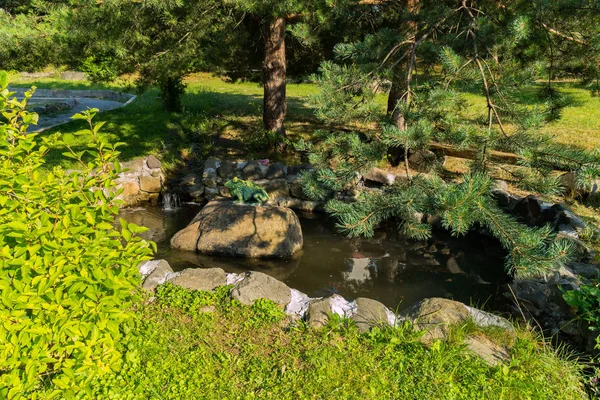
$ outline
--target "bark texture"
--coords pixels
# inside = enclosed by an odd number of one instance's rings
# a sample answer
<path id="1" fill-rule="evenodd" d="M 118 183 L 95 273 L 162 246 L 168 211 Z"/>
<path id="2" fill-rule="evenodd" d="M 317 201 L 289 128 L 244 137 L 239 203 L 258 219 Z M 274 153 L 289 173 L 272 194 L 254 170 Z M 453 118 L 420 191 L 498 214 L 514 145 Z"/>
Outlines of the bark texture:
<path id="1" fill-rule="evenodd" d="M 263 121 L 265 129 L 271 131 L 279 133 L 283 139 L 285 135 L 284 121 L 287 109 L 286 100 L 286 67 L 285 40 L 286 20 L 282 16 L 269 22 L 266 27 L 265 38 L 265 52 L 263 64 L 264 85 Z"/>

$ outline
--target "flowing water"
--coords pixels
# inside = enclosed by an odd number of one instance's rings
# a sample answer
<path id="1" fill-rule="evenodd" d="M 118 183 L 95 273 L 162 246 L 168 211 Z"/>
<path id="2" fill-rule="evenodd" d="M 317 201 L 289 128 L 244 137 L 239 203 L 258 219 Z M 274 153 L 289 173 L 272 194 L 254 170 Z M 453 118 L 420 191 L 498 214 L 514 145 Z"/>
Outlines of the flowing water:
<path id="1" fill-rule="evenodd" d="M 200 210 L 200 205 L 184 204 L 177 208 L 170 204 L 171 209 L 166 210 L 159 207 L 148 207 L 122 210 L 121 216 L 127 220 L 149 228 L 146 237 L 157 242 L 159 251 L 156 257 L 166 259 L 175 271 L 191 268 L 221 267 L 228 272 L 240 272 L 251 270 L 264 272 L 313 297 L 327 296 L 336 293 L 350 300 L 360 297 L 369 297 L 380 301 L 392 308 L 400 310 L 426 297 L 443 297 L 498 310 L 504 302 L 500 294 L 500 286 L 509 279 L 503 272 L 503 258 L 505 254 L 495 240 L 482 235 L 477 235 L 455 238 L 444 232 L 436 232 L 429 241 L 413 241 L 399 235 L 391 228 L 379 230 L 373 239 L 350 239 L 336 233 L 334 225 L 324 214 L 299 214 L 304 236 L 304 249 L 290 260 L 259 260 L 210 256 L 170 249 L 169 240 L 179 230 L 185 227 Z"/>

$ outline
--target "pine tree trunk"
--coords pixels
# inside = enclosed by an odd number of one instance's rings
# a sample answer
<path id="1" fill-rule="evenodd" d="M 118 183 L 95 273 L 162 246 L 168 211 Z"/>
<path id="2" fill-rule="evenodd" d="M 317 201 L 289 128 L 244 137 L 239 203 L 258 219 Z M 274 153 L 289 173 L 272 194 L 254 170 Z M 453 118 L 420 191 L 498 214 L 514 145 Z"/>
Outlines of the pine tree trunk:
<path id="1" fill-rule="evenodd" d="M 401 62 L 395 67 L 392 80 L 392 86 L 388 97 L 387 110 L 388 115 L 391 116 L 394 124 L 399 130 L 406 130 L 405 121 L 405 117 L 402 108 L 403 103 L 405 103 L 408 86 L 406 78 L 406 72 L 408 68 L 408 60 Z"/>
<path id="2" fill-rule="evenodd" d="M 263 63 L 264 85 L 263 121 L 265 130 L 279 133 L 282 144 L 285 134 L 284 121 L 287 109 L 286 98 L 286 67 L 285 44 L 285 37 L 286 23 L 285 18 L 279 17 L 267 23 L 265 35 L 265 51 Z"/>

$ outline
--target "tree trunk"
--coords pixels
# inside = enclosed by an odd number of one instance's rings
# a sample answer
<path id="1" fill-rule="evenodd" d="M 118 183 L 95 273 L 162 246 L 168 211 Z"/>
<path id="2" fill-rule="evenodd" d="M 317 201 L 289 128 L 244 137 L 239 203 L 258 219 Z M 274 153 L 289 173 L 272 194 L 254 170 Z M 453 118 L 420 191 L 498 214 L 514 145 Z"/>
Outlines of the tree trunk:
<path id="1" fill-rule="evenodd" d="M 286 98 L 286 70 L 285 39 L 286 21 L 284 17 L 279 17 L 267 23 L 265 35 L 265 51 L 263 63 L 264 87 L 263 119 L 264 127 L 267 131 L 277 132 L 280 136 L 281 142 L 284 143 L 285 134 L 284 121 L 287 109 Z"/>

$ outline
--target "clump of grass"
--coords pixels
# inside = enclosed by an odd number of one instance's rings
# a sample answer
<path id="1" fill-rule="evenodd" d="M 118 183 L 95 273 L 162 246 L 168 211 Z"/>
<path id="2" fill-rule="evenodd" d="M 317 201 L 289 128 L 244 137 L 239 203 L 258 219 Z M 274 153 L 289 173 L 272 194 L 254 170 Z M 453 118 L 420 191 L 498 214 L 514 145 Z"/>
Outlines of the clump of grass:
<path id="1" fill-rule="evenodd" d="M 107 382 L 100 383 L 113 398 L 160 398 L 164 399 L 229 398 L 292 399 L 300 398 L 413 399 L 573 399 L 582 397 L 581 368 L 526 329 L 519 328 L 514 336 L 510 362 L 493 367 L 466 351 L 460 339 L 461 335 L 474 334 L 476 329 L 471 323 L 457 329 L 453 339 L 426 348 L 419 340 L 421 333 L 414 331 L 409 323 L 396 328 L 382 329 L 375 328 L 368 334 L 359 334 L 352 321 L 338 317 L 331 318 L 327 327 L 320 330 L 311 329 L 301 322 L 291 323 L 274 304 L 265 300 L 248 307 L 228 297 L 226 289 L 213 294 L 190 292 L 172 286 L 158 290 L 156 302 L 141 308 L 141 339 L 136 350 L 140 365 Z M 206 306 L 214 306 L 214 313 L 203 312 Z M 478 332 L 493 336 L 494 332 Z"/>

